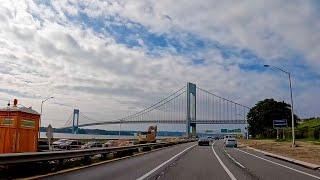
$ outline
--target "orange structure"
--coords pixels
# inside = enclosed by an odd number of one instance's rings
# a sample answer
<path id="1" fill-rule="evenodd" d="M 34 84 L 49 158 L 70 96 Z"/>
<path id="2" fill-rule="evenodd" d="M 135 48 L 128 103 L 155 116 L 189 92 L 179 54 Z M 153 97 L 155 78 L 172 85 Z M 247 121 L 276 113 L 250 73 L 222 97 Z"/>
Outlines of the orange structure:
<path id="1" fill-rule="evenodd" d="M 31 108 L 21 107 L 17 107 L 18 102 L 15 98 L 13 106 L 8 105 L 8 107 L 0 109 L 0 153 L 6 153 L 29 152 L 37 152 L 38 139 L 39 127 L 40 114 Z"/>

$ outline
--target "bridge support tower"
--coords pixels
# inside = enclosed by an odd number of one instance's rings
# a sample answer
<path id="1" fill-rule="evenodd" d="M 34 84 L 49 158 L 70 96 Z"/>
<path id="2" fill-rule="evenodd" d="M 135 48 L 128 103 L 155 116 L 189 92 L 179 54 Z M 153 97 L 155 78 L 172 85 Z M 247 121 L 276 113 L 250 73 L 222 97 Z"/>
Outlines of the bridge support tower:
<path id="1" fill-rule="evenodd" d="M 72 132 L 73 134 L 77 134 L 78 132 L 79 117 L 79 109 L 74 109 L 73 116 L 73 121 Z"/>
<path id="2" fill-rule="evenodd" d="M 196 123 L 191 123 L 193 122 L 196 120 L 196 85 L 192 83 L 188 83 L 187 86 L 187 114 L 186 135 L 189 137 L 196 137 Z"/>

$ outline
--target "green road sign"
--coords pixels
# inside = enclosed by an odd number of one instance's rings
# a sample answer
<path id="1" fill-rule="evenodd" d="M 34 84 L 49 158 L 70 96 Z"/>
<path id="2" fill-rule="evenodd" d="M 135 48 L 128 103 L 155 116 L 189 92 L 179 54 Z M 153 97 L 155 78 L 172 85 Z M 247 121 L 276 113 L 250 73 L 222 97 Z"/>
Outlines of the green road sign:
<path id="1" fill-rule="evenodd" d="M 221 133 L 228 133 L 228 129 L 221 129 Z"/>
<path id="2" fill-rule="evenodd" d="M 239 128 L 237 129 L 221 129 L 221 133 L 241 133 L 241 129 Z"/>

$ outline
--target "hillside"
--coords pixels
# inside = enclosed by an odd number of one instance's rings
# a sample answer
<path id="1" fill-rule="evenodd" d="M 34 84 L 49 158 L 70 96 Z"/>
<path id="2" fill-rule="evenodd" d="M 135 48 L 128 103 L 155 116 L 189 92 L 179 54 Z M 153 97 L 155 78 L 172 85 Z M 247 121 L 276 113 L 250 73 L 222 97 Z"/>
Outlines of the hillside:
<path id="1" fill-rule="evenodd" d="M 296 131 L 296 138 L 299 139 L 314 140 L 319 141 L 320 133 L 320 118 L 309 118 L 311 119 L 304 120 L 297 126 Z"/>
<path id="2" fill-rule="evenodd" d="M 313 119 L 303 120 L 298 126 L 298 128 L 309 127 L 309 128 L 313 128 L 319 126 L 320 126 L 320 118 L 315 118 L 317 119 Z"/>

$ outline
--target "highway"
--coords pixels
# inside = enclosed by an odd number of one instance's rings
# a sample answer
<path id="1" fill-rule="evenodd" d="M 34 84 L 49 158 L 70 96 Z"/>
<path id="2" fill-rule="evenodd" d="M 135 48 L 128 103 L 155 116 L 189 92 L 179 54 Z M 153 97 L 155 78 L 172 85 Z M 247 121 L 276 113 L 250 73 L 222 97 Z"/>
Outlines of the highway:
<path id="1" fill-rule="evenodd" d="M 196 143 L 188 143 L 175 146 L 138 156 L 78 170 L 47 177 L 44 179 L 111 179 L 115 180 L 134 179 L 179 179 L 183 180 L 204 179 L 234 180 L 253 179 L 279 179 L 288 180 L 320 179 L 320 170 L 313 170 L 269 157 L 262 154 L 246 148 L 224 148 L 222 139 L 214 142 L 209 146 L 197 146 Z"/>

